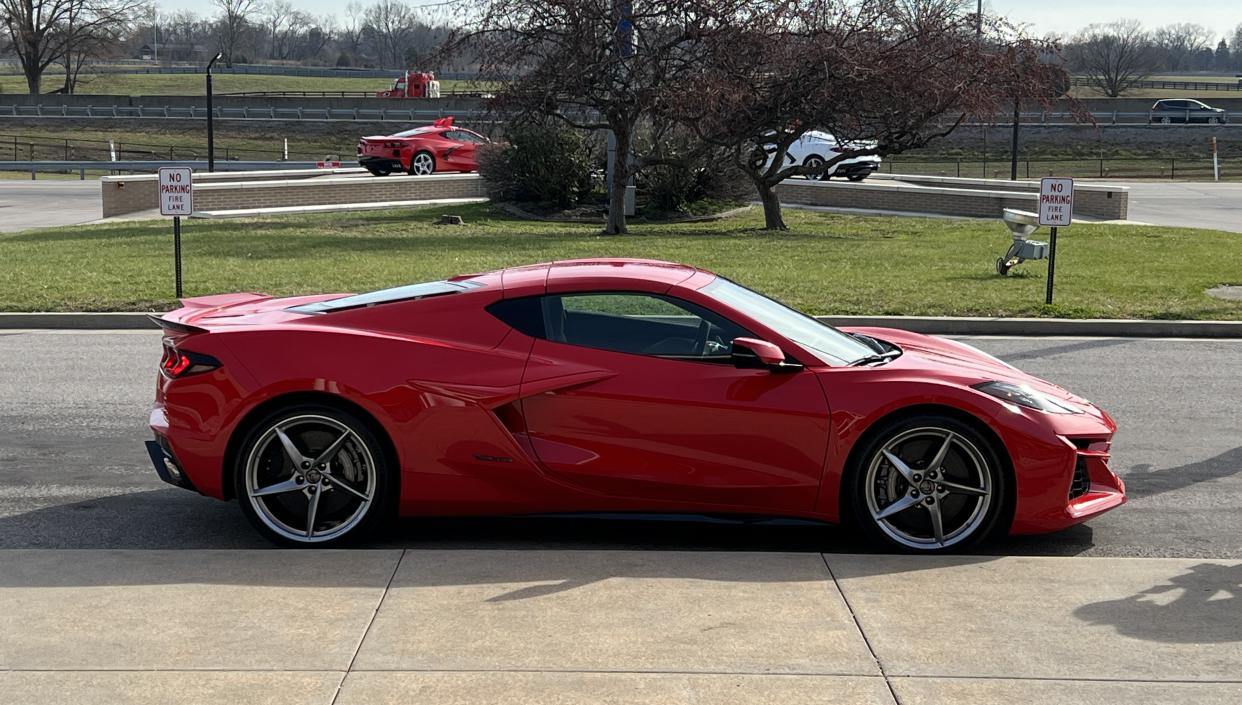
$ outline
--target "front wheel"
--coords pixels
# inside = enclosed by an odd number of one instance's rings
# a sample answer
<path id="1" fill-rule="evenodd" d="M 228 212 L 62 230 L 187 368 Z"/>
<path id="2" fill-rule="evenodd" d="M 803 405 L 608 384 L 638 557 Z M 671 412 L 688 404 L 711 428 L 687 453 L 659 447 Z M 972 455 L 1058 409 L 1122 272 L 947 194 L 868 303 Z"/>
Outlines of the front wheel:
<path id="1" fill-rule="evenodd" d="M 264 536 L 278 544 L 292 546 L 336 544 L 363 536 L 379 522 L 386 506 L 390 469 L 383 447 L 366 425 L 353 416 L 334 408 L 315 405 L 301 405 L 270 415 L 250 431 L 242 445 L 234 475 L 236 495 L 246 517 Z"/>
<path id="2" fill-rule="evenodd" d="M 821 169 L 825 162 L 823 158 L 817 155 L 810 155 L 804 160 L 803 165 L 808 168 L 813 169 Z M 812 174 L 805 175 L 805 178 L 810 179 L 827 179 L 829 175 L 825 172 L 818 175 Z"/>
<path id="3" fill-rule="evenodd" d="M 1005 474 L 993 445 L 971 426 L 948 416 L 928 415 L 897 420 L 880 429 L 857 455 L 847 492 L 853 517 L 870 538 L 898 550 L 921 553 L 940 553 L 967 548 L 990 534 L 1004 510 Z"/>
<path id="4" fill-rule="evenodd" d="M 847 177 L 848 180 L 852 182 L 861 182 L 867 178 L 868 174 L 864 173 L 859 173 L 857 174 L 852 174 Z"/>

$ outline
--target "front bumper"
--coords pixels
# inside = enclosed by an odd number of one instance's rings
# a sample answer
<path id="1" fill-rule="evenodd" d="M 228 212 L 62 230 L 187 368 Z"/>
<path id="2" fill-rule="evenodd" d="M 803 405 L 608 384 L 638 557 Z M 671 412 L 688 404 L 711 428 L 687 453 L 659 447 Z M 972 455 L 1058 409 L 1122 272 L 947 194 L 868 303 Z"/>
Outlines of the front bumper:
<path id="1" fill-rule="evenodd" d="M 1043 510 L 1029 511 L 1035 507 L 1028 505 L 1023 512 L 1020 499 L 1020 509 L 1011 528 L 1011 534 L 1035 534 L 1061 530 L 1088 520 L 1126 503 L 1125 484 L 1110 468 L 1111 431 L 1107 436 L 1087 438 L 1061 436 L 1067 451 L 1052 466 L 1058 469 L 1045 486 L 1048 493 L 1039 502 L 1031 504 L 1042 505 Z"/>
<path id="2" fill-rule="evenodd" d="M 156 434 L 156 440 L 146 441 L 145 446 L 152 462 L 156 473 L 160 479 L 174 486 L 199 492 L 193 483 L 181 468 L 165 438 Z"/>

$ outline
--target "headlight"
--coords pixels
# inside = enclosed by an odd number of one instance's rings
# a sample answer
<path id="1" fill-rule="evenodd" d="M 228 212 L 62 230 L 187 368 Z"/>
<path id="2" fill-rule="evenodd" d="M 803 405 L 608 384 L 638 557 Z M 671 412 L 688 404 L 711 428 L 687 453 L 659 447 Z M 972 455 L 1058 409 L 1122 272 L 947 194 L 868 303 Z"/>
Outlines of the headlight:
<path id="1" fill-rule="evenodd" d="M 1048 413 L 1063 414 L 1077 414 L 1084 413 L 1081 409 L 1068 402 L 1054 398 L 1025 386 L 1005 382 L 992 381 L 973 385 L 973 388 L 1007 402 Z"/>

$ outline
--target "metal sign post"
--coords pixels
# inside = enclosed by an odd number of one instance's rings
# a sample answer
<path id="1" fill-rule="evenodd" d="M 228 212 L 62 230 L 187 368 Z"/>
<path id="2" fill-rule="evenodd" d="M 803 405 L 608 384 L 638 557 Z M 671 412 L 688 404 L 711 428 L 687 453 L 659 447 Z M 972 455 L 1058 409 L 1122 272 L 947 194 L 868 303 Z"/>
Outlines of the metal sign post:
<path id="1" fill-rule="evenodd" d="M 160 210 L 161 215 L 173 216 L 175 291 L 176 296 L 179 300 L 183 296 L 182 269 L 181 216 L 193 213 L 193 199 L 192 170 L 186 167 L 163 167 L 158 170 L 158 183 Z"/>
<path id="2" fill-rule="evenodd" d="M 1073 199 L 1073 182 L 1072 178 L 1046 177 L 1041 180 L 1038 215 L 1038 225 L 1051 227 L 1048 257 L 1049 261 L 1045 303 L 1051 305 L 1053 301 L 1057 239 L 1057 227 L 1069 227 L 1072 221 Z"/>

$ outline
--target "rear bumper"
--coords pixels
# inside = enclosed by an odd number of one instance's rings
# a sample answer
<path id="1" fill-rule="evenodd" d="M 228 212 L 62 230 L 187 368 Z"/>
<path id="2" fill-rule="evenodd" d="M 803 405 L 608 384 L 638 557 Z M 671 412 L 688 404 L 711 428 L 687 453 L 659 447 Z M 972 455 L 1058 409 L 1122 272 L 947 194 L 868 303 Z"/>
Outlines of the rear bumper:
<path id="1" fill-rule="evenodd" d="M 840 177 L 853 177 L 869 175 L 879 170 L 880 163 L 875 161 L 861 161 L 857 162 L 848 162 L 837 165 L 830 175 Z"/>
<path id="2" fill-rule="evenodd" d="M 386 168 L 395 171 L 403 171 L 405 167 L 399 158 L 371 155 L 358 155 L 358 161 L 359 165 L 365 168 L 373 167 Z"/>
<path id="3" fill-rule="evenodd" d="M 152 462 L 157 476 L 162 480 L 174 486 L 199 492 L 193 483 L 181 468 L 166 440 L 161 436 L 157 435 L 156 440 L 146 441 L 145 446 Z"/>

